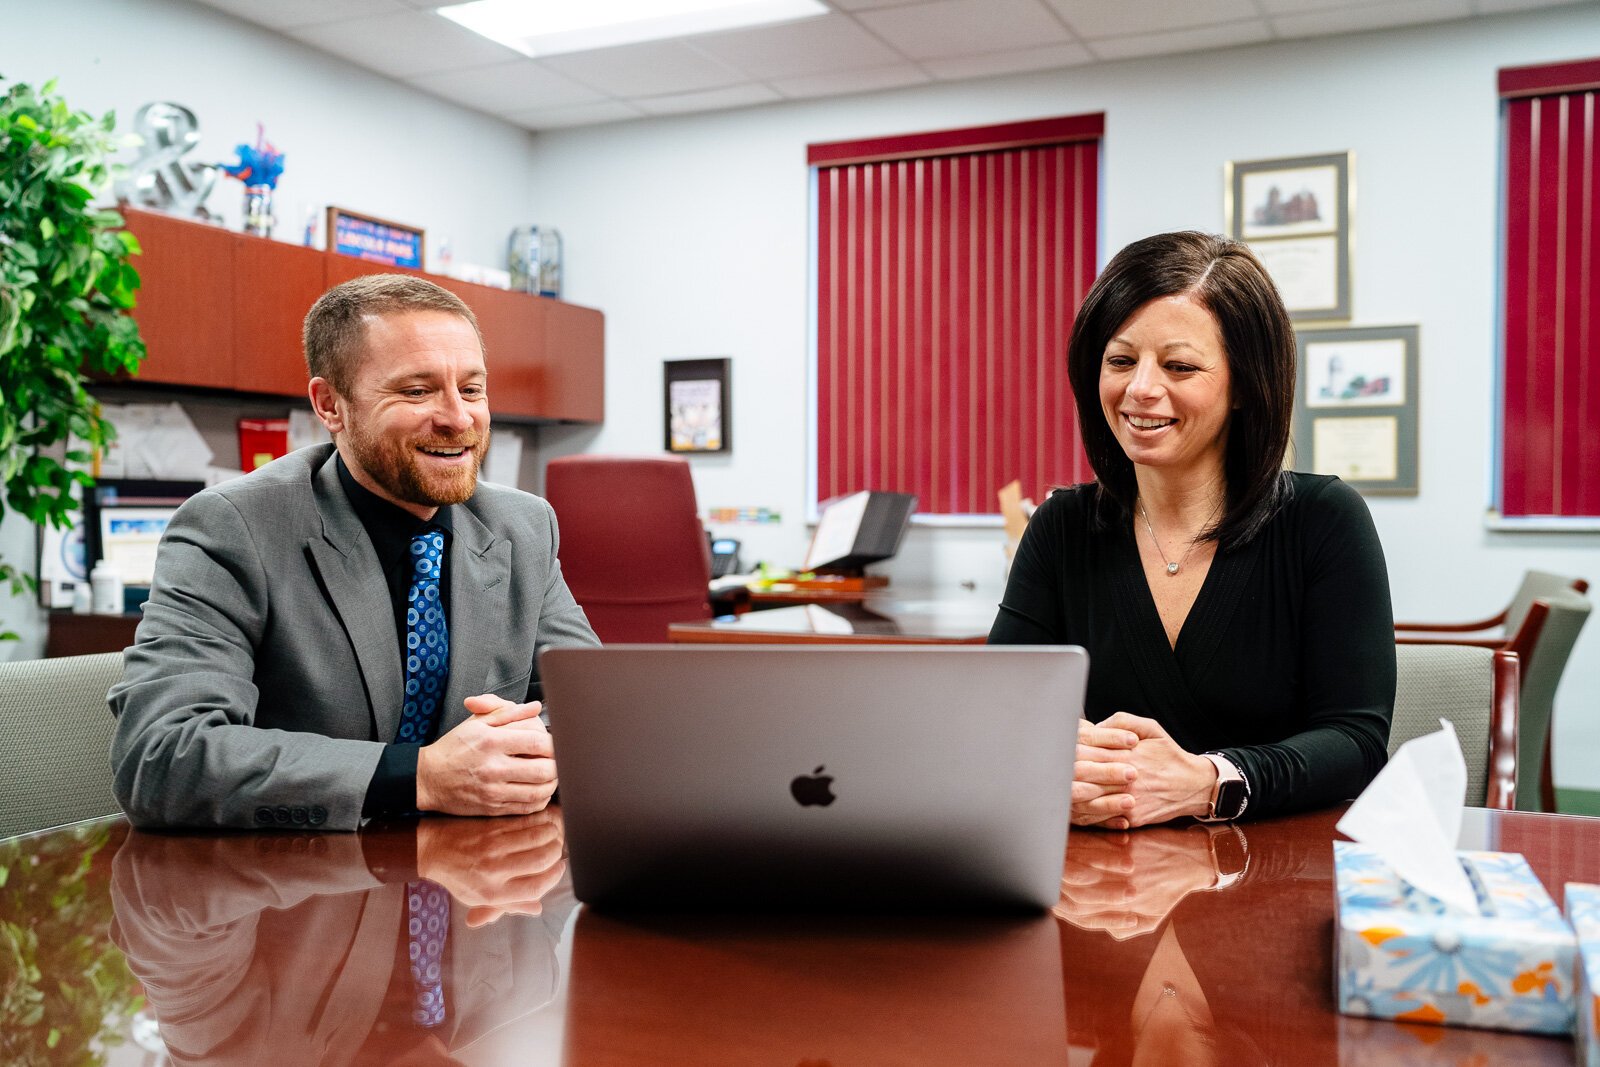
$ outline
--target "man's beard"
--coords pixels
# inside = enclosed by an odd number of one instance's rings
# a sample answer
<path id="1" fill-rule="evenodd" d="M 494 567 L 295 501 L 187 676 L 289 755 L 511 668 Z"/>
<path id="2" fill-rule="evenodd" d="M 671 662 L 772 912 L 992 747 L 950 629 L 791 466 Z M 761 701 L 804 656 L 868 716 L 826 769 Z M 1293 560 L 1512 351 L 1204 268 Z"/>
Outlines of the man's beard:
<path id="1" fill-rule="evenodd" d="M 385 436 L 369 436 L 358 425 L 350 426 L 348 437 L 353 455 L 359 465 L 391 496 L 398 500 L 427 507 L 438 507 L 465 502 L 475 492 L 478 472 L 489 443 L 488 430 L 481 435 L 471 431 L 452 441 L 414 440 L 397 441 Z M 417 449 L 424 446 L 439 448 L 467 448 L 470 458 L 467 464 L 442 470 L 424 468 Z"/>

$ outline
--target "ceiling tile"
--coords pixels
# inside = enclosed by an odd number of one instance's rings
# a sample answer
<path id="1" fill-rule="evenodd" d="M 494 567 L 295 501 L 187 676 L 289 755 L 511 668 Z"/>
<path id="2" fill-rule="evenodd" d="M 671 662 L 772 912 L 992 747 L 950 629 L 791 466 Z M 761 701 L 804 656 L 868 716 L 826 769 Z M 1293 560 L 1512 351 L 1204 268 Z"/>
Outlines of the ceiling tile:
<path id="1" fill-rule="evenodd" d="M 910 59 L 927 59 L 1070 42 L 1073 38 L 1038 0 L 937 0 L 931 3 L 861 12 L 857 17 L 862 24 Z"/>
<path id="2" fill-rule="evenodd" d="M 886 66 L 898 62 L 902 57 L 846 15 L 831 15 L 770 26 L 694 37 L 691 46 L 752 77 L 767 80 L 845 70 Z"/>
<path id="3" fill-rule="evenodd" d="M 774 80 L 768 83 L 784 96 L 791 98 L 805 98 L 884 90 L 928 83 L 932 79 L 922 70 L 908 63 L 893 66 L 864 70 L 817 74 L 794 78 Z"/>
<path id="4" fill-rule="evenodd" d="M 715 59 L 679 42 L 665 41 L 638 44 L 546 57 L 540 61 L 545 67 L 605 93 L 619 97 L 651 96 L 691 92 L 737 84 L 747 80 L 743 75 Z"/>
<path id="5" fill-rule="evenodd" d="M 828 0 L 833 8 L 848 11 L 857 11 L 897 6 L 905 6 L 909 4 L 923 2 L 923 0 Z"/>
<path id="6" fill-rule="evenodd" d="M 398 78 L 511 61 L 521 55 L 507 47 L 483 38 L 437 15 L 423 12 L 406 12 L 401 14 L 353 19 L 335 23 L 295 28 L 284 31 L 290 36 L 368 68 Z"/>
<path id="7" fill-rule="evenodd" d="M 762 84 L 749 83 L 705 91 L 635 99 L 631 103 L 648 113 L 655 115 L 689 113 L 755 105 L 783 99 L 776 91 Z"/>
<path id="8" fill-rule="evenodd" d="M 1388 0 L 1255 0 L 1262 12 L 1267 15 L 1295 14 L 1310 11 L 1353 7 L 1386 2 Z"/>
<path id="9" fill-rule="evenodd" d="M 401 0 L 199 0 L 199 2 L 257 24 L 277 29 L 339 21 L 354 18 L 407 11 L 409 7 Z"/>
<path id="10" fill-rule="evenodd" d="M 1082 44 L 1063 44 L 1005 52 L 927 60 L 922 62 L 923 67 L 940 80 L 959 80 L 1061 68 L 1093 62 L 1095 58 Z"/>
<path id="11" fill-rule="evenodd" d="M 1090 42 L 1089 48 L 1101 59 L 1113 60 L 1155 55 L 1175 54 L 1232 47 L 1262 42 L 1271 39 L 1271 32 L 1263 19 L 1225 25 L 1103 39 Z"/>
<path id="12" fill-rule="evenodd" d="M 1476 9 L 1483 14 L 1496 14 L 1572 5 L 1576 3 L 1593 2 L 1593 0 L 1476 0 Z"/>
<path id="13" fill-rule="evenodd" d="M 1391 0 L 1387 3 L 1278 17 L 1271 21 L 1279 35 L 1292 38 L 1349 33 L 1467 17 L 1471 14 L 1469 0 Z"/>
<path id="14" fill-rule="evenodd" d="M 1259 15 L 1260 11 L 1251 0 L 1097 0 L 1046 0 L 1079 37 L 1096 38 L 1171 31 L 1248 19 Z"/>
<path id="15" fill-rule="evenodd" d="M 533 60 L 521 59 L 514 62 L 412 78 L 410 83 L 424 90 L 473 108 L 499 114 L 536 108 L 556 108 L 601 100 L 603 95 L 542 67 Z"/>
<path id="16" fill-rule="evenodd" d="M 604 101 L 567 108 L 537 109 L 511 113 L 505 116 L 510 121 L 532 130 L 562 128 L 591 125 L 642 117 L 644 112 L 628 104 L 620 101 Z"/>

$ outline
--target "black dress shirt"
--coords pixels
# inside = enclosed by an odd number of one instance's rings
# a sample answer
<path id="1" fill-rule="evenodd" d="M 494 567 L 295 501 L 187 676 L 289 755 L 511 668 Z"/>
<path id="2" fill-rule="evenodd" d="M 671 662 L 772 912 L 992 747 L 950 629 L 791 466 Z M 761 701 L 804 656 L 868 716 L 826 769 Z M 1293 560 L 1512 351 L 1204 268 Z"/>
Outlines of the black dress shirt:
<path id="1" fill-rule="evenodd" d="M 350 473 L 341 455 L 336 458 L 338 476 L 347 497 L 373 545 L 390 592 L 401 663 L 406 662 L 407 611 L 413 572 L 410 547 L 413 536 L 434 527 L 444 531 L 445 549 L 440 578 L 441 605 L 448 625 L 450 614 L 450 550 L 452 542 L 452 519 L 449 505 L 439 508 L 432 520 L 423 520 L 361 486 Z M 362 814 L 371 817 L 416 811 L 416 771 L 420 744 L 387 743 L 368 788 Z"/>

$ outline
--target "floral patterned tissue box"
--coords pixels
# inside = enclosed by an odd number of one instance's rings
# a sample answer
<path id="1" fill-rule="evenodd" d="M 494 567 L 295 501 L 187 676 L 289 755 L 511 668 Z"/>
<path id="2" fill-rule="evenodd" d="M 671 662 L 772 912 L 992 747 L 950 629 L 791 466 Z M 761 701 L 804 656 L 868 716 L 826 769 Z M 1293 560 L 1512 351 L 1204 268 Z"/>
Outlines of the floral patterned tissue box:
<path id="1" fill-rule="evenodd" d="M 1565 885 L 1566 913 L 1576 932 L 1578 947 L 1575 1038 L 1578 1046 L 1577 1062 L 1588 1067 L 1600 1067 L 1600 983 L 1600 886 L 1575 883 Z"/>
<path id="2" fill-rule="evenodd" d="M 1336 886 L 1335 965 L 1339 1011 L 1349 1015 L 1381 1017 L 1420 1023 L 1449 1024 L 1555 1034 L 1569 1033 L 1574 1021 L 1573 981 L 1577 945 L 1572 930 L 1520 854 L 1464 851 L 1458 854 L 1474 884 L 1484 915 L 1468 915 L 1404 883 L 1375 851 L 1356 843 L 1334 842 Z"/>

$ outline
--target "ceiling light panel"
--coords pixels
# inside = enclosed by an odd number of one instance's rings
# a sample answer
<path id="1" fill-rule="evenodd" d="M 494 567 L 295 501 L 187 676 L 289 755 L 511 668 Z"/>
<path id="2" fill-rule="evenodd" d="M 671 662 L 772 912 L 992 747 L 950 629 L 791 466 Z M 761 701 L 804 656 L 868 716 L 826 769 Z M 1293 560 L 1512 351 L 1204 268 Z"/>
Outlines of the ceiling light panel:
<path id="1" fill-rule="evenodd" d="M 534 57 L 584 51 L 827 15 L 829 8 L 820 0 L 584 0 L 583 4 L 560 0 L 478 0 L 439 8 L 438 13 L 479 34 Z"/>

